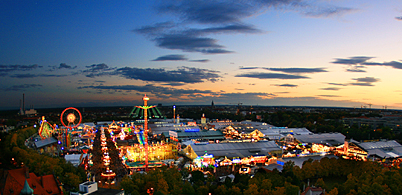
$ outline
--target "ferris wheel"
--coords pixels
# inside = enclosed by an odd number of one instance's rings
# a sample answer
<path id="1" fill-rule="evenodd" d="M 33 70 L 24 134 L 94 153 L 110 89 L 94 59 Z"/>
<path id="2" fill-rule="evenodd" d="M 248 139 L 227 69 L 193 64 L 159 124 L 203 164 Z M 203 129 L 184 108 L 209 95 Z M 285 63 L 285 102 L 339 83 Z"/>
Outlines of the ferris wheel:
<path id="1" fill-rule="evenodd" d="M 70 108 L 66 108 L 61 114 L 61 115 L 60 119 L 63 126 L 70 129 L 75 128 L 80 124 L 82 120 L 82 116 L 78 109 L 77 109 L 73 107 L 68 107 Z"/>

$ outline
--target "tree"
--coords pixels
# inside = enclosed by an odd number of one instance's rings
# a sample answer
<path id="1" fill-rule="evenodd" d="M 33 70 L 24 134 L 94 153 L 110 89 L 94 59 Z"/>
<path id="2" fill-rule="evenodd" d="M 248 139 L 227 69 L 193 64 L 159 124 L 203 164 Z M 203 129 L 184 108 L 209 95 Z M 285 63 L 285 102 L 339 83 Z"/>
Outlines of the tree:
<path id="1" fill-rule="evenodd" d="M 335 188 L 331 190 L 328 194 L 329 195 L 338 195 L 338 190 L 335 186 Z"/>
<path id="2" fill-rule="evenodd" d="M 208 186 L 200 186 L 197 190 L 197 194 L 200 195 L 208 195 L 209 191 L 209 190 Z"/>
<path id="3" fill-rule="evenodd" d="M 226 189 L 225 185 L 221 185 L 217 187 L 217 190 L 216 188 L 214 194 L 218 194 L 225 195 L 227 192 L 227 187 Z"/>
<path id="4" fill-rule="evenodd" d="M 182 191 L 183 194 L 193 195 L 195 194 L 195 190 L 194 189 L 190 183 L 186 181 L 183 186 Z"/>
<path id="5" fill-rule="evenodd" d="M 255 184 L 249 184 L 248 189 L 244 191 L 244 194 L 258 194 L 258 186 Z"/>
<path id="6" fill-rule="evenodd" d="M 269 179 L 264 179 L 261 184 L 260 189 L 271 190 L 272 186 L 271 180 Z"/>
<path id="7" fill-rule="evenodd" d="M 241 190 L 237 187 L 236 186 L 232 186 L 228 191 L 228 194 L 233 195 L 242 195 L 242 194 Z"/>
<path id="8" fill-rule="evenodd" d="M 193 171 L 192 173 L 191 171 L 192 176 L 190 180 L 191 180 L 191 182 L 197 183 L 199 181 L 204 182 L 205 180 L 203 172 L 199 171 Z"/>
<path id="9" fill-rule="evenodd" d="M 167 194 L 169 191 L 169 187 L 167 183 L 163 178 L 159 178 L 157 184 L 156 190 L 161 192 L 165 194 Z"/>
<path id="10" fill-rule="evenodd" d="M 286 191 L 284 187 L 276 187 L 276 189 L 277 190 L 273 191 L 272 195 L 281 195 L 285 194 Z"/>
<path id="11" fill-rule="evenodd" d="M 317 179 L 317 181 L 315 183 L 315 184 L 317 187 L 326 188 L 326 186 L 324 180 L 321 178 Z"/>
<path id="12" fill-rule="evenodd" d="M 124 192 L 130 193 L 134 191 L 135 189 L 136 191 L 136 187 L 132 179 L 131 180 L 128 176 L 124 176 L 122 179 L 122 181 L 120 183 L 120 188 L 124 189 L 126 191 Z"/>
<path id="13" fill-rule="evenodd" d="M 285 186 L 286 194 L 289 195 L 294 195 L 298 193 L 300 189 L 298 188 L 300 187 L 291 184 L 287 182 L 285 182 Z"/>
<path id="14" fill-rule="evenodd" d="M 71 173 L 66 173 L 65 179 L 63 181 L 64 184 L 69 186 L 73 189 L 78 189 L 79 185 L 81 182 L 80 178 L 76 175 L 75 174 L 70 172 Z"/>
<path id="15" fill-rule="evenodd" d="M 357 188 L 357 183 L 358 183 L 356 178 L 351 174 L 350 173 L 347 177 L 347 181 L 344 184 L 345 192 L 350 192 L 350 191 L 358 189 Z"/>

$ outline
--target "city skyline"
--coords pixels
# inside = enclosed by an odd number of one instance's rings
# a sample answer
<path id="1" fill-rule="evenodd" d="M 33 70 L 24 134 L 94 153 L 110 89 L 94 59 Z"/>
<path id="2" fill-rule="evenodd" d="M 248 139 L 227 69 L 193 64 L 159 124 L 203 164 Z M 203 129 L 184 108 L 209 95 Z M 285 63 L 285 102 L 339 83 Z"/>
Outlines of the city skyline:
<path id="1" fill-rule="evenodd" d="M 35 108 L 81 106 L 130 106 L 140 103 L 145 93 L 150 99 L 150 104 L 207 105 L 213 101 L 217 105 L 236 105 L 240 103 L 247 105 L 290 106 L 366 107 L 397 109 L 402 109 L 402 89 L 398 85 L 402 80 L 399 75 L 402 71 L 402 40 L 399 35 L 402 30 L 402 2 L 394 0 L 388 1 L 311 1 L 299 0 L 205 1 L 198 0 L 184 1 L 148 1 L 144 2 L 128 1 L 30 1 L 0 1 L 0 18 L 2 22 L 0 56 L 0 75 L 2 98 L 0 109 L 18 109 L 24 92 L 26 99 L 26 108 L 33 104 Z"/>

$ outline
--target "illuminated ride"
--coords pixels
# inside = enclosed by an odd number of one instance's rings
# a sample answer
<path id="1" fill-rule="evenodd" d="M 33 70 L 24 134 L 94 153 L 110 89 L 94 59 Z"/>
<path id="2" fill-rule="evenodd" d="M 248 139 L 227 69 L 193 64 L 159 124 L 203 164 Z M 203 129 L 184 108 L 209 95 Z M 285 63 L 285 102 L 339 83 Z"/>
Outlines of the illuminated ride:
<path id="1" fill-rule="evenodd" d="M 136 134 L 137 138 L 138 141 L 140 145 L 145 145 L 145 141 L 144 132 L 145 131 L 137 129 L 133 132 Z"/>
<path id="2" fill-rule="evenodd" d="M 54 131 L 54 127 L 49 123 L 46 121 L 44 116 L 42 116 L 42 120 L 40 122 L 40 126 L 38 134 L 40 135 L 41 139 L 45 139 L 51 136 Z"/>
<path id="3" fill-rule="evenodd" d="M 77 109 L 73 107 L 69 107 L 62 111 L 60 118 L 60 120 L 63 126 L 66 127 L 65 135 L 65 139 L 64 137 L 66 147 L 69 147 L 71 143 L 70 138 L 71 136 L 68 132 L 69 129 L 71 134 L 71 132 L 73 129 L 78 127 L 78 124 L 79 126 L 82 120 L 82 116 L 78 109 Z"/>
<path id="4" fill-rule="evenodd" d="M 144 106 L 136 106 L 136 107 L 144 110 L 144 129 L 143 133 L 144 139 L 143 141 L 145 145 L 145 170 L 148 171 L 148 109 L 150 109 L 155 107 L 157 106 L 149 106 L 148 107 L 147 102 L 149 99 L 145 94 L 143 98 L 144 104 Z M 137 135 L 138 137 L 138 134 Z"/>
<path id="5" fill-rule="evenodd" d="M 78 127 L 82 120 L 82 116 L 78 109 L 77 109 L 73 107 L 69 107 L 62 111 L 60 119 L 63 126 L 69 129 L 72 129 Z"/>

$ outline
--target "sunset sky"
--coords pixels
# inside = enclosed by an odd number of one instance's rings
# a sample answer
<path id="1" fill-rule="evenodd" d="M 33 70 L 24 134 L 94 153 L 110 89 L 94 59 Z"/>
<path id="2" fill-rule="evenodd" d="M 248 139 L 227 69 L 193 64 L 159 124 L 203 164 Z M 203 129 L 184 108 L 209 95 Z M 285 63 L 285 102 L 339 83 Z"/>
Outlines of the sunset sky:
<path id="1" fill-rule="evenodd" d="M 26 108 L 32 105 L 36 108 L 58 107 L 129 106 L 140 104 L 145 93 L 150 99 L 149 104 L 178 105 L 190 104 L 207 105 L 213 101 L 217 105 L 236 105 L 240 102 L 244 105 L 293 106 L 319 106 L 362 107 L 372 103 L 372 108 L 402 109 L 402 0 L 311 0 L 283 0 L 211 1 L 203 0 L 119 1 L 45 0 L 39 1 L 21 0 L 0 0 L 0 85 L 1 96 L 0 109 L 18 109 L 24 92 L 26 99 Z"/>

